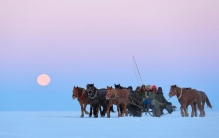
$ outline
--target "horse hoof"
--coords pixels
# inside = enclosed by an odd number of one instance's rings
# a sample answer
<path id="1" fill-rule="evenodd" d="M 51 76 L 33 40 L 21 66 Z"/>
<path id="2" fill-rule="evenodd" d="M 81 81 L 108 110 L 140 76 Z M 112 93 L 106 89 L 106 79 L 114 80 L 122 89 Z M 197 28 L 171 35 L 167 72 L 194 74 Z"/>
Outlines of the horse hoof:
<path id="1" fill-rule="evenodd" d="M 89 112 L 85 111 L 85 114 L 89 114 Z"/>
<path id="2" fill-rule="evenodd" d="M 85 116 L 82 115 L 79 117 L 83 118 Z"/>
<path id="3" fill-rule="evenodd" d="M 89 115 L 89 117 L 92 117 L 92 115 Z"/>
<path id="4" fill-rule="evenodd" d="M 107 118 L 110 118 L 110 115 L 107 115 Z"/>

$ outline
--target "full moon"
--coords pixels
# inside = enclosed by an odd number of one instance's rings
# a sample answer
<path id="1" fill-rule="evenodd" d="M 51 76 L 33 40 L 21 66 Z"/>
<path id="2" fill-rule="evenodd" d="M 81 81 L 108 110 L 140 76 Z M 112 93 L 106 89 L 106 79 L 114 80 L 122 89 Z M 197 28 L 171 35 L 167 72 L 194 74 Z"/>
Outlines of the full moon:
<path id="1" fill-rule="evenodd" d="M 39 85 L 44 86 L 48 85 L 50 82 L 50 77 L 46 74 L 42 74 L 37 77 L 37 81 Z"/>

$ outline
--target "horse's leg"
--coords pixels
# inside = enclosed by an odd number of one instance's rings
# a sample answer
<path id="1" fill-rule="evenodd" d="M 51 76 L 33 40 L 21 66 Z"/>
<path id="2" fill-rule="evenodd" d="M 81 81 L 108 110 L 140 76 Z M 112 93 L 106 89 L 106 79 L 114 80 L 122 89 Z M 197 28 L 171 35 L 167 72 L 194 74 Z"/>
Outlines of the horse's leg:
<path id="1" fill-rule="evenodd" d="M 121 113 L 120 108 L 120 104 L 115 104 L 117 105 L 118 117 L 122 116 L 121 115 L 121 114 L 120 111 Z"/>
<path id="2" fill-rule="evenodd" d="M 87 112 L 86 109 L 87 103 L 84 103 L 84 110 L 85 114 L 89 114 L 88 110 Z"/>
<path id="3" fill-rule="evenodd" d="M 95 105 L 94 108 L 95 108 L 94 111 L 94 117 L 97 118 L 98 117 L 99 109 L 99 105 Z"/>
<path id="4" fill-rule="evenodd" d="M 183 102 L 181 105 L 182 111 L 181 109 L 181 114 L 183 114 L 182 117 L 185 117 L 183 116 L 188 117 L 189 115 L 186 107 L 187 103 L 188 102 Z"/>
<path id="5" fill-rule="evenodd" d="M 202 104 L 201 106 L 201 101 L 199 100 L 197 100 L 198 108 L 200 112 L 200 115 L 198 116 L 203 117 L 204 116 L 203 113 Z"/>
<path id="6" fill-rule="evenodd" d="M 183 105 L 182 107 L 182 104 L 180 108 L 181 112 L 181 116 L 184 117 Z"/>
<path id="7" fill-rule="evenodd" d="M 95 118 L 95 107 L 96 106 L 92 105 L 92 114 Z"/>
<path id="8" fill-rule="evenodd" d="M 186 105 L 185 103 L 183 107 L 184 107 L 185 116 L 188 117 L 189 115 L 188 111 L 186 107 Z"/>
<path id="9" fill-rule="evenodd" d="M 195 109 L 195 104 L 193 103 L 189 104 L 191 105 L 192 109 L 191 117 L 194 117 Z"/>
<path id="10" fill-rule="evenodd" d="M 110 103 L 108 103 L 107 109 L 106 113 L 107 111 L 107 116 L 109 119 L 110 115 L 110 107 L 113 105 Z"/>
<path id="11" fill-rule="evenodd" d="M 120 104 L 120 108 L 119 106 L 120 110 L 121 116 L 125 116 L 124 115 L 123 107 L 124 109 L 124 104 Z"/>
<path id="12" fill-rule="evenodd" d="M 89 117 L 92 117 L 92 105 L 90 105 L 90 110 Z"/>
<path id="13" fill-rule="evenodd" d="M 103 107 L 102 116 L 103 118 L 105 116 L 106 110 L 106 106 L 105 105 L 101 106 Z"/>
<path id="14" fill-rule="evenodd" d="M 195 117 L 197 117 L 197 104 L 195 102 L 194 107 Z"/>
<path id="15" fill-rule="evenodd" d="M 110 108 L 110 111 L 114 113 L 115 112 L 113 108 L 113 104 Z"/>
<path id="16" fill-rule="evenodd" d="M 84 116 L 84 112 L 83 103 L 80 102 L 81 112 L 81 116 L 79 116 L 83 118 Z"/>
<path id="17" fill-rule="evenodd" d="M 124 116 L 125 110 L 124 111 L 125 105 L 124 104 L 120 104 L 120 108 L 119 106 L 120 110 L 120 111 L 122 118 Z"/>
<path id="18" fill-rule="evenodd" d="M 126 109 L 127 109 L 127 104 L 125 104 L 123 109 L 123 113 L 124 112 L 127 117 L 128 115 L 128 113 Z"/>
<path id="19" fill-rule="evenodd" d="M 101 106 L 100 106 L 99 105 L 99 109 L 101 117 L 103 116 L 103 112 L 104 108 L 103 111 Z"/>
<path id="20" fill-rule="evenodd" d="M 97 117 L 98 117 L 100 106 L 98 103 L 97 110 Z"/>
<path id="21" fill-rule="evenodd" d="M 205 101 L 203 101 L 202 104 L 203 116 L 205 116 L 204 105 L 205 107 Z"/>

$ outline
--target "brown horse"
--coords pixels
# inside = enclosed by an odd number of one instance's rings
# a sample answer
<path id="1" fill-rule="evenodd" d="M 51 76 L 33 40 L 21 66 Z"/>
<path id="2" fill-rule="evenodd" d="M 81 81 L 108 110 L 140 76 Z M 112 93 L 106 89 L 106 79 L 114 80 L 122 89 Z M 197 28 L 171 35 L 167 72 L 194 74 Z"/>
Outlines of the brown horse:
<path id="1" fill-rule="evenodd" d="M 205 101 L 207 103 L 207 107 L 212 108 L 212 106 L 209 99 L 208 98 L 205 92 L 201 91 L 199 91 L 200 93 L 202 105 L 203 114 L 205 117 L 204 105 L 205 107 Z"/>
<path id="2" fill-rule="evenodd" d="M 176 85 L 172 85 L 170 88 L 169 96 L 170 98 L 175 95 L 177 96 L 178 100 L 181 105 L 180 110 L 181 108 L 181 113 L 182 117 L 186 116 L 187 118 L 189 115 L 186 107 L 188 104 L 192 106 L 192 112 L 191 116 L 193 117 L 195 113 L 195 105 L 192 103 L 197 103 L 198 108 L 200 111 L 200 117 L 201 117 L 205 116 L 203 115 L 203 111 L 201 105 L 201 100 L 200 93 L 197 91 L 193 89 L 191 89 L 181 88 Z"/>
<path id="3" fill-rule="evenodd" d="M 203 111 L 203 116 L 205 116 L 205 112 L 204 109 L 205 103 L 207 103 L 207 107 L 212 108 L 212 106 L 209 99 L 208 98 L 205 92 L 201 91 L 197 91 L 200 93 L 201 101 L 201 107 Z M 195 115 L 197 118 L 197 106 L 196 108 L 197 103 L 193 103 L 195 106 Z M 193 88 L 186 88 L 187 90 L 191 90 Z M 187 104 L 187 108 L 188 108 L 189 104 Z M 196 90 L 196 91 L 198 90 L 194 89 L 192 90 Z"/>
<path id="4" fill-rule="evenodd" d="M 110 117 L 110 108 L 114 103 L 117 107 L 118 115 L 118 117 L 124 116 L 124 112 L 127 117 L 128 115 L 127 111 L 126 109 L 129 102 L 129 97 L 127 89 L 123 89 L 117 90 L 111 87 L 108 87 L 107 85 L 106 100 L 110 102 L 108 103 L 107 108 L 107 117 Z M 123 112 L 121 114 L 120 109 L 120 104 L 121 104 L 123 108 Z"/>
<path id="5" fill-rule="evenodd" d="M 78 87 L 79 86 L 75 87 L 74 85 L 72 93 L 72 97 L 73 99 L 77 98 L 79 103 L 81 107 L 81 116 L 79 117 L 84 117 L 84 111 L 85 113 L 85 114 L 89 114 L 90 113 L 86 111 L 86 107 L 88 103 L 87 102 L 87 96 L 88 98 L 87 94 L 88 95 L 84 88 Z"/>
<path id="6" fill-rule="evenodd" d="M 205 113 L 204 108 L 206 102 L 207 106 L 207 107 L 212 108 L 212 106 L 209 99 L 208 98 L 205 92 L 201 91 L 197 91 L 200 93 L 201 101 L 201 107 L 203 111 L 203 116 L 205 116 Z M 195 106 L 195 114 L 197 117 L 197 112 L 196 105 Z"/>

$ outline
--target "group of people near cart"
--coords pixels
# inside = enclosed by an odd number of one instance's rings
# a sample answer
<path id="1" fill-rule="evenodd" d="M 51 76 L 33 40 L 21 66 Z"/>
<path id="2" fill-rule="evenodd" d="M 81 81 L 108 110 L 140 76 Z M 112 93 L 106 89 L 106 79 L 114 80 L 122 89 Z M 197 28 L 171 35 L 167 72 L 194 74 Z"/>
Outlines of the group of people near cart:
<path id="1" fill-rule="evenodd" d="M 163 94 L 163 92 L 162 87 L 158 87 L 157 89 L 156 85 L 142 85 L 141 87 L 139 86 L 138 85 L 135 91 L 133 91 L 138 97 L 138 98 L 142 103 L 143 107 L 143 111 L 148 112 L 149 109 L 152 109 L 153 115 L 154 116 L 160 116 L 164 114 L 163 110 L 166 109 L 169 114 L 173 112 L 173 108 L 170 108 L 171 103 L 167 101 Z M 129 87 L 128 86 L 128 90 L 131 90 L 133 88 Z"/>

